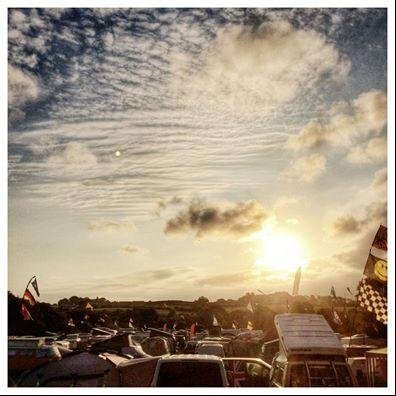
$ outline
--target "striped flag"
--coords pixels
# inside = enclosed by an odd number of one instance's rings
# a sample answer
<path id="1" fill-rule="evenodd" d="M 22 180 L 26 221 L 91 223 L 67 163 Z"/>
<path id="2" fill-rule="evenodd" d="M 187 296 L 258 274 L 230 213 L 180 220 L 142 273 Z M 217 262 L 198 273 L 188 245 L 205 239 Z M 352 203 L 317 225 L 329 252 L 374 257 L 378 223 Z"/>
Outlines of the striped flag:
<path id="1" fill-rule="evenodd" d="M 36 303 L 36 301 L 34 297 L 31 292 L 27 289 L 26 289 L 22 298 L 27 301 L 28 301 L 31 306 L 34 306 Z"/>
<path id="2" fill-rule="evenodd" d="M 341 319 L 337 312 L 333 307 L 332 309 L 332 313 L 334 322 L 339 325 L 343 324 L 342 323 Z"/>
<path id="3" fill-rule="evenodd" d="M 21 313 L 23 317 L 24 320 L 33 320 L 33 319 L 29 312 L 23 303 L 22 304 L 21 309 Z"/>
<path id="4" fill-rule="evenodd" d="M 36 276 L 32 281 L 31 283 L 38 297 L 40 297 L 40 295 L 39 291 Z"/>

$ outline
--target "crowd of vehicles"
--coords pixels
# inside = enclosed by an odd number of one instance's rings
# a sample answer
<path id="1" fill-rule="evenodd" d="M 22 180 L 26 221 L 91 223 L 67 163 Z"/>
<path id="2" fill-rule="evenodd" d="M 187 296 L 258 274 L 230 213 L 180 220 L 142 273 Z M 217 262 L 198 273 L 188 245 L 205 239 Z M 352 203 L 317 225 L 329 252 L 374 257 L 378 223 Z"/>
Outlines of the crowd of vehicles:
<path id="1" fill-rule="evenodd" d="M 19 386 L 49 386 L 57 381 L 68 386 L 104 386 L 205 387 L 243 386 L 266 387 L 347 387 L 368 385 L 366 359 L 361 356 L 350 358 L 347 354 L 347 348 L 321 315 L 305 314 L 282 314 L 274 317 L 279 339 L 264 342 L 263 332 L 218 331 L 215 336 L 203 332 L 189 341 L 187 331 L 167 332 L 157 329 L 149 329 L 144 331 L 96 328 L 90 333 L 75 333 L 60 337 L 9 337 L 8 360 L 10 385 Z M 386 353 L 372 354 L 370 383 L 383 383 Z M 257 348 L 250 348 L 251 343 L 258 344 L 260 353 L 256 353 Z M 376 373 L 381 371 L 383 379 L 375 380 Z"/>

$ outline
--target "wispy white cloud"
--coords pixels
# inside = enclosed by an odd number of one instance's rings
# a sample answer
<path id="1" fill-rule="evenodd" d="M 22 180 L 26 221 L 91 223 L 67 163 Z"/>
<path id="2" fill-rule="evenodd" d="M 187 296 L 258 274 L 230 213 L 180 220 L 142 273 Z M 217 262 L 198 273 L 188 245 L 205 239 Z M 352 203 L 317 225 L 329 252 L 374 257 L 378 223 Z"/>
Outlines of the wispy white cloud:
<path id="1" fill-rule="evenodd" d="M 387 142 L 385 137 L 371 138 L 367 143 L 356 146 L 351 148 L 348 153 L 347 158 L 348 161 L 355 164 L 366 164 L 376 162 L 387 162 Z"/>
<path id="2" fill-rule="evenodd" d="M 325 173 L 327 160 L 326 157 L 320 154 L 311 154 L 311 155 L 299 158 L 292 163 L 290 167 L 283 171 L 282 176 L 289 180 L 293 180 L 295 179 L 303 182 L 310 183 L 318 178 Z"/>
<path id="3" fill-rule="evenodd" d="M 40 96 L 40 89 L 38 81 L 34 76 L 11 65 L 8 65 L 8 93 L 9 113 L 9 117 L 13 120 L 23 118 L 25 114 L 22 108 L 25 104 L 35 100 Z"/>
<path id="4" fill-rule="evenodd" d="M 288 147 L 294 150 L 298 151 L 317 148 L 326 143 L 333 146 L 348 147 L 360 137 L 370 135 L 379 135 L 386 125 L 387 121 L 387 100 L 386 93 L 378 90 L 372 90 L 361 94 L 355 99 L 348 103 L 344 101 L 340 103 L 336 103 L 329 112 L 329 120 L 322 122 L 318 120 L 313 120 L 303 127 L 297 135 L 290 136 L 288 140 Z"/>
<path id="5" fill-rule="evenodd" d="M 112 220 L 98 220 L 90 223 L 88 229 L 93 232 L 131 232 L 136 230 L 136 226 L 132 222 L 128 221 Z"/>
<path id="6" fill-rule="evenodd" d="M 131 244 L 126 244 L 122 246 L 120 250 L 122 254 L 127 255 L 141 254 L 145 254 L 147 251 L 144 249 L 140 247 L 130 243 Z"/>

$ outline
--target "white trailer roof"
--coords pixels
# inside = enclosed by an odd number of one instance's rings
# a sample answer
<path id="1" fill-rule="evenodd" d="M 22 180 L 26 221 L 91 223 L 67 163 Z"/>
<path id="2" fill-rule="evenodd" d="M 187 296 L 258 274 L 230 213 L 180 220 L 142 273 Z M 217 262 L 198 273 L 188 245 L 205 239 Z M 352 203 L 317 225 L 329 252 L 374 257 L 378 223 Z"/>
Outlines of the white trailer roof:
<path id="1" fill-rule="evenodd" d="M 280 314 L 275 316 L 275 325 L 279 335 L 280 344 L 280 348 L 286 357 L 296 354 L 306 354 L 345 355 L 345 351 L 339 339 L 322 315 L 312 314 Z"/>

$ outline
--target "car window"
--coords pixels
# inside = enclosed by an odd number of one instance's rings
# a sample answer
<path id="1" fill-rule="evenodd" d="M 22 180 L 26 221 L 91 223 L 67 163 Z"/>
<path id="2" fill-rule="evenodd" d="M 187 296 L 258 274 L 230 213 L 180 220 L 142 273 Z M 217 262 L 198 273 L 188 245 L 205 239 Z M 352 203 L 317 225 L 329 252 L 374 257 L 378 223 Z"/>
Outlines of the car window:
<path id="1" fill-rule="evenodd" d="M 338 379 L 338 386 L 345 387 L 352 387 L 353 385 L 352 379 L 350 375 L 350 373 L 347 366 L 343 364 L 336 364 L 335 367 Z"/>
<path id="2" fill-rule="evenodd" d="M 290 374 L 290 386 L 293 387 L 308 387 L 309 385 L 305 364 L 293 364 L 291 365 Z"/>
<path id="3" fill-rule="evenodd" d="M 328 363 L 321 363 L 319 364 L 309 363 L 308 366 L 310 381 L 312 387 L 330 387 L 337 386 L 337 382 L 335 372 L 332 366 Z"/>
<path id="4" fill-rule="evenodd" d="M 272 380 L 278 385 L 282 386 L 283 374 L 284 371 L 282 367 L 277 364 L 275 364 Z"/>
<path id="5" fill-rule="evenodd" d="M 165 362 L 161 364 L 157 382 L 157 386 L 162 387 L 219 387 L 223 386 L 223 379 L 221 373 L 221 368 L 220 364 L 212 362 L 190 361 L 184 361 L 180 362 Z"/>

